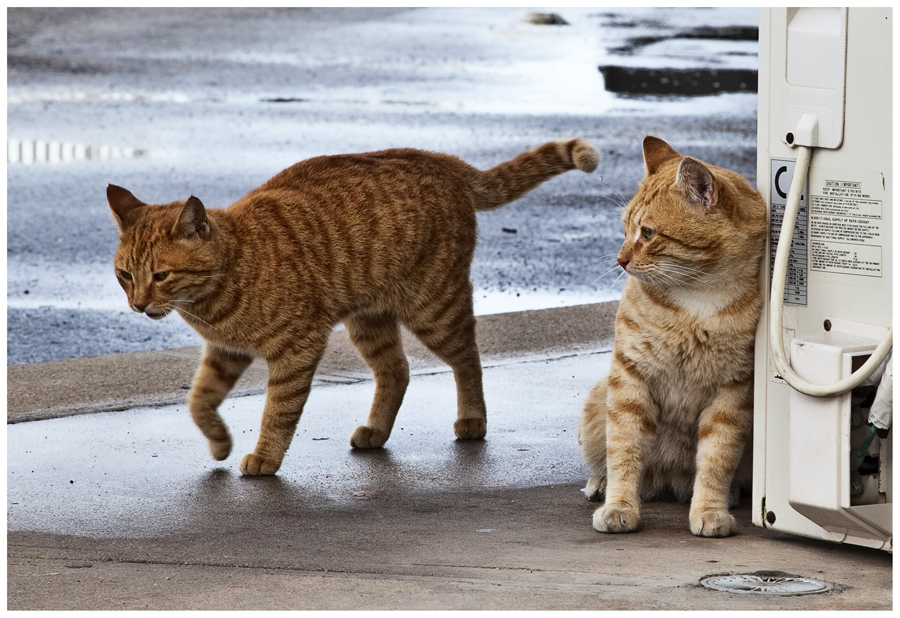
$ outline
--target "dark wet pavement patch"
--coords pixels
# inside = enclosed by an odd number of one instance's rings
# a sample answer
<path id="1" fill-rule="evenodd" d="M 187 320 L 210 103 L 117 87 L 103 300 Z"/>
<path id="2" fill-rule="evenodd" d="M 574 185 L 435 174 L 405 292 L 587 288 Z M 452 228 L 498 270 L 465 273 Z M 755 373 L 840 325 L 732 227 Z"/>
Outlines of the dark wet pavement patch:
<path id="1" fill-rule="evenodd" d="M 740 69 L 657 69 L 637 68 L 608 65 L 598 67 L 604 77 L 606 90 L 616 94 L 642 96 L 705 96 L 726 93 L 748 92 L 755 93 L 758 89 L 758 74 L 756 70 Z"/>

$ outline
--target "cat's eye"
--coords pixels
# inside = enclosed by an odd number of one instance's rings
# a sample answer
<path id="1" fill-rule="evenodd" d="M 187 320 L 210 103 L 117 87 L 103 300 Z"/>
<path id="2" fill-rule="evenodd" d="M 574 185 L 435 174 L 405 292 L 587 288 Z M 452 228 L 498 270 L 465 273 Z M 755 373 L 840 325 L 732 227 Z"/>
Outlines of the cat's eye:
<path id="1" fill-rule="evenodd" d="M 154 281 L 161 282 L 168 278 L 172 271 L 159 271 L 161 272 L 154 273 L 153 276 Z"/>
<path id="2" fill-rule="evenodd" d="M 128 281 L 132 281 L 132 275 L 128 272 L 123 270 L 119 270 L 118 273 L 120 277 L 124 280 Z"/>
<path id="3" fill-rule="evenodd" d="M 646 240 L 652 239 L 656 234 L 656 230 L 652 228 L 646 227 L 641 227 L 641 237 Z"/>

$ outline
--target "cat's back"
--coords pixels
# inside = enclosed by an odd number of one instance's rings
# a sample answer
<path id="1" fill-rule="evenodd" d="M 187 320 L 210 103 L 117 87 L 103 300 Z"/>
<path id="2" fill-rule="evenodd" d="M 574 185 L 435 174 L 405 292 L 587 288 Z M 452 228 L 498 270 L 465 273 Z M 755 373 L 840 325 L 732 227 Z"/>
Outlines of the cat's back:
<path id="1" fill-rule="evenodd" d="M 385 225 L 404 237 L 431 240 L 435 230 L 442 228 L 454 236 L 454 232 L 465 236 L 474 235 L 475 215 L 475 198 L 471 186 L 471 179 L 476 170 L 456 157 L 409 148 L 400 148 L 372 152 L 319 156 L 301 161 L 285 169 L 229 207 L 229 214 L 241 227 L 254 228 L 259 220 L 273 217 L 286 227 L 312 229 L 322 222 L 343 223 L 346 232 L 375 233 Z"/>
<path id="2" fill-rule="evenodd" d="M 458 158 L 450 155 L 409 148 L 398 148 L 371 152 L 318 156 L 298 162 L 273 177 L 252 193 L 280 190 L 307 192 L 315 190 L 349 191 L 356 187 L 368 189 L 378 186 L 385 192 L 392 193 L 399 198 L 415 187 L 427 188 L 438 186 L 457 185 L 462 190 L 476 170 Z"/>

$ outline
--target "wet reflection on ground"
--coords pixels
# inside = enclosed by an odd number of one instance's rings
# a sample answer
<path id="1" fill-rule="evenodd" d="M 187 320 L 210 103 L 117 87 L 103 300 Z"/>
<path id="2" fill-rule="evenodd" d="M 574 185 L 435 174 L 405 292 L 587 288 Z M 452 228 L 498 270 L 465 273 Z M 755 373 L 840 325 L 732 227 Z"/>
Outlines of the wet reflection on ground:
<path id="1" fill-rule="evenodd" d="M 68 142 L 19 139 L 8 139 L 7 146 L 7 163 L 24 164 L 54 164 L 78 162 L 97 160 L 104 161 L 138 158 L 145 155 L 144 151 L 138 149 L 118 146 L 94 146 Z"/>

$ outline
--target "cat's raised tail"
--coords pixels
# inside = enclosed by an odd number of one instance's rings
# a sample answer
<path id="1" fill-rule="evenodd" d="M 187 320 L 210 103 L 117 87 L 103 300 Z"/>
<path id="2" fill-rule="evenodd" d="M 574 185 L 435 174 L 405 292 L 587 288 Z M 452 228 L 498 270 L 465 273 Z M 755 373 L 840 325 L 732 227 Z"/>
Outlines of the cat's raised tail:
<path id="1" fill-rule="evenodd" d="M 582 139 L 575 139 L 566 141 L 549 142 L 479 174 L 473 183 L 478 199 L 476 210 L 481 211 L 495 209 L 515 200 L 545 181 L 568 170 L 579 169 L 587 173 L 593 172 L 599 164 L 599 153 L 590 143 Z"/>

